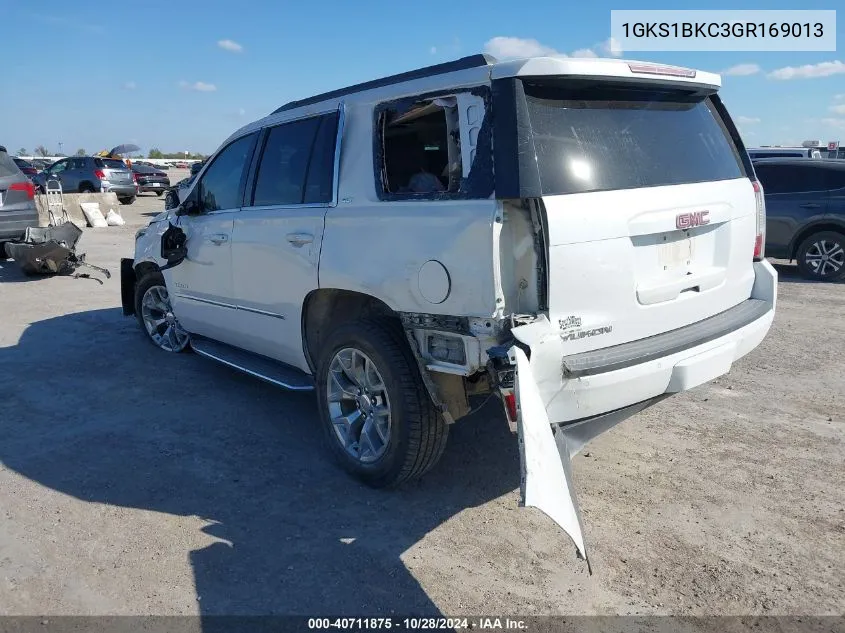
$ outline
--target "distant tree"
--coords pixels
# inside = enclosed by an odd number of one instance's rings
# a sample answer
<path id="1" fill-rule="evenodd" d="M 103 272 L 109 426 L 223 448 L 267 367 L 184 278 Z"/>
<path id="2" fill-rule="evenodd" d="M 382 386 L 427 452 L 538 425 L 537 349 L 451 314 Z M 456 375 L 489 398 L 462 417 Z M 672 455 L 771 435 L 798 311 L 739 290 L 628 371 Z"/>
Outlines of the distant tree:
<path id="1" fill-rule="evenodd" d="M 151 148 L 148 154 L 148 158 L 153 159 L 160 159 L 164 158 L 164 155 L 159 148 Z"/>
<path id="2" fill-rule="evenodd" d="M 22 147 L 20 148 L 19 148 L 17 153 L 19 157 L 20 156 L 24 156 L 29 154 L 28 153 L 26 149 Z"/>
<path id="3" fill-rule="evenodd" d="M 35 154 L 42 157 L 45 157 L 50 155 L 50 151 L 44 146 L 42 145 L 38 145 L 35 149 Z"/>
<path id="4" fill-rule="evenodd" d="M 77 150 L 75 155 L 78 156 L 86 156 L 87 154 L 86 150 L 83 148 L 81 148 Z"/>

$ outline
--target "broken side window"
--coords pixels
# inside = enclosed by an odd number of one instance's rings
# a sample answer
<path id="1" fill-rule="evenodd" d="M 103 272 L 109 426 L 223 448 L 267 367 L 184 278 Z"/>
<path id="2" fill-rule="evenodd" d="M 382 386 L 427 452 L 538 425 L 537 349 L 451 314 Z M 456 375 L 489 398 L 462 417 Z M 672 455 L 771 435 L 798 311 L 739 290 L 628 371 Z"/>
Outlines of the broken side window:
<path id="1" fill-rule="evenodd" d="M 475 158 L 485 108 L 483 96 L 468 93 L 427 98 L 409 99 L 381 106 L 377 111 L 378 154 L 376 160 L 380 197 L 451 197 L 461 193 L 463 198 L 469 195 L 464 186 Z"/>

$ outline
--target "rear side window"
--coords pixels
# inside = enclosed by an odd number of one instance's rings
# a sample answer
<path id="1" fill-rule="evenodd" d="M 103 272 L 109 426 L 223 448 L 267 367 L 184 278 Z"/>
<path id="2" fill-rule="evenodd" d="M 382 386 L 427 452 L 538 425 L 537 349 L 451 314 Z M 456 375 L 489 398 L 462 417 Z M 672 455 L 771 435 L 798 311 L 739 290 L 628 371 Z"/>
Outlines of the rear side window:
<path id="1" fill-rule="evenodd" d="M 6 177 L 19 175 L 21 173 L 14 161 L 6 152 L 0 152 L 0 177 Z"/>
<path id="2" fill-rule="evenodd" d="M 541 191 L 547 195 L 626 189 L 743 178 L 744 173 L 740 156 L 716 108 L 708 98 L 675 91 L 591 85 L 579 88 L 559 86 L 533 85 L 525 83 L 525 90 L 528 113 L 539 172 Z"/>
<path id="3" fill-rule="evenodd" d="M 764 193 L 769 194 L 799 193 L 825 190 L 829 188 L 825 176 L 825 169 L 810 166 L 758 164 L 755 168 L 755 172 L 763 185 Z"/>
<path id="4" fill-rule="evenodd" d="M 328 203 L 332 201 L 335 147 L 337 131 L 338 115 L 334 114 L 299 120 L 277 126 L 270 129 L 262 153 L 257 173 L 252 204 L 256 206 L 293 205 L 308 203 Z"/>
<path id="5" fill-rule="evenodd" d="M 838 189 L 845 188 L 845 169 L 828 168 L 828 180 L 830 189 Z"/>

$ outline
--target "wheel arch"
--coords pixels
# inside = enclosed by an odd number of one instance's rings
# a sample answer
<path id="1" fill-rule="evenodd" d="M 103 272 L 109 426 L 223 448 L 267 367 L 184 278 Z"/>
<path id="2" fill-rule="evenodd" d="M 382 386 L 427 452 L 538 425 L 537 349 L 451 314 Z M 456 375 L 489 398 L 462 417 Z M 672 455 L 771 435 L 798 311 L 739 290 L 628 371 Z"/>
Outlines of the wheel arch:
<path id="1" fill-rule="evenodd" d="M 399 316 L 383 301 L 371 295 L 354 291 L 332 288 L 322 288 L 311 291 L 305 298 L 301 315 L 303 350 L 309 367 L 314 374 L 317 370 L 316 361 L 321 346 L 331 331 L 342 322 L 364 318 L 379 317 L 393 319 L 400 323 Z"/>
<path id="2" fill-rule="evenodd" d="M 789 250 L 789 258 L 792 260 L 796 258 L 798 249 L 803 242 L 813 234 L 828 231 L 839 233 L 845 235 L 845 221 L 829 220 L 825 219 L 814 223 L 802 228 L 796 235 L 790 245 Z"/>

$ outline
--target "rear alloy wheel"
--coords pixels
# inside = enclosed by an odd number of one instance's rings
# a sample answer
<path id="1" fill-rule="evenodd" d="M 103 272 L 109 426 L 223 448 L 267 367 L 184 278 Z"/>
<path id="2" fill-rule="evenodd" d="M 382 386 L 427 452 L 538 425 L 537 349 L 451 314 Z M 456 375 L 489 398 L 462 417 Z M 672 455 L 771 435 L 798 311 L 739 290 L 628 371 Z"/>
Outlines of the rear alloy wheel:
<path id="1" fill-rule="evenodd" d="M 181 352 L 189 345 L 190 335 L 182 328 L 173 312 L 168 291 L 162 273 L 152 273 L 143 277 L 137 284 L 135 301 L 136 317 L 152 343 L 161 349 L 168 352 Z"/>
<path id="2" fill-rule="evenodd" d="M 321 351 L 317 376 L 318 401 L 325 436 L 331 450 L 346 470 L 373 487 L 393 486 L 424 474 L 438 461 L 445 447 L 449 429 L 444 419 L 435 409 L 420 377 L 419 369 L 400 328 L 390 321 L 365 320 L 345 323 L 330 334 Z"/>
<path id="3" fill-rule="evenodd" d="M 824 231 L 812 235 L 803 241 L 799 247 L 796 255 L 800 272 L 803 277 L 823 281 L 834 281 L 840 279 L 845 273 L 845 234 L 829 231 Z"/>

